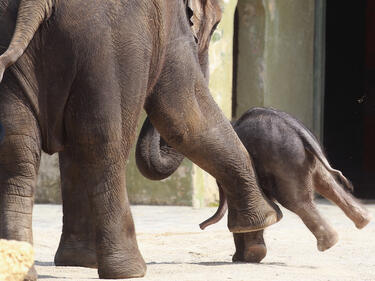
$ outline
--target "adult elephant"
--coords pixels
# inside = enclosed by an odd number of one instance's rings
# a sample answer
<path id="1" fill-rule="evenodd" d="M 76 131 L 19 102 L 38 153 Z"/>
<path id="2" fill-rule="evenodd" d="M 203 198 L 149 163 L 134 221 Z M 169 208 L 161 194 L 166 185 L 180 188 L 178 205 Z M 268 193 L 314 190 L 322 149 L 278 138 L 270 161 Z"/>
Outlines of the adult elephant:
<path id="1" fill-rule="evenodd" d="M 50 154 L 60 152 L 62 180 L 67 198 L 73 193 L 81 193 L 88 199 L 89 205 L 82 207 L 74 200 L 64 205 L 64 222 L 75 220 L 69 225 L 74 240 L 74 231 L 87 207 L 91 211 L 95 229 L 95 250 L 100 278 L 127 278 L 144 276 L 146 267 L 138 248 L 126 191 L 124 170 L 130 149 L 135 137 L 136 126 L 141 109 L 145 109 L 152 123 L 168 144 L 209 172 L 221 183 L 228 199 L 229 213 L 228 228 L 234 232 L 246 232 L 262 229 L 278 221 L 278 209 L 263 197 L 255 179 L 250 158 L 229 123 L 211 97 L 204 76 L 207 52 L 199 47 L 194 36 L 200 38 L 202 47 L 207 43 L 212 29 L 219 19 L 219 9 L 215 0 L 197 0 L 189 3 L 203 15 L 211 15 L 210 20 L 206 17 L 192 18 L 200 24 L 191 30 L 186 1 L 146 0 L 81 1 L 77 0 L 0 0 L 0 45 L 5 51 L 0 58 L 0 123 L 4 126 L 5 136 L 0 148 L 0 238 L 4 238 L 32 242 L 32 212 L 35 183 L 42 149 Z M 90 249 L 81 251 L 75 247 L 75 255 L 89 255 Z M 27 278 L 36 279 L 35 269 Z M 74 212 L 65 213 L 70 206 Z M 69 250 L 69 240 L 64 247 Z"/>

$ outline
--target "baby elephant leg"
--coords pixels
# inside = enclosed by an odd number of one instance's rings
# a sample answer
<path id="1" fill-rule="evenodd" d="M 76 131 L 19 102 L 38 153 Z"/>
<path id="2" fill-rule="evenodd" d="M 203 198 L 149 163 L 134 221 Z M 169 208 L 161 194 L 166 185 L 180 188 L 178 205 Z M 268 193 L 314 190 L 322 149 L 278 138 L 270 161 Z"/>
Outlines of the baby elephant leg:
<path id="1" fill-rule="evenodd" d="M 267 250 L 263 236 L 264 230 L 259 231 L 244 233 L 234 233 L 233 236 L 235 244 L 236 250 L 235 254 L 233 255 L 232 262 L 242 262 L 259 263 L 266 256 Z"/>
<path id="2" fill-rule="evenodd" d="M 320 214 L 312 200 L 309 202 L 303 202 L 292 207 L 290 205 L 286 205 L 285 207 L 297 214 L 301 218 L 304 223 L 314 235 L 317 240 L 317 247 L 319 251 L 324 251 L 330 248 L 336 244 L 338 240 L 338 235 L 336 231 L 328 224 Z"/>
<path id="3" fill-rule="evenodd" d="M 314 177 L 314 183 L 316 191 L 323 196 L 333 202 L 342 209 L 346 216 L 352 220 L 358 229 L 360 229 L 364 227 L 370 222 L 371 216 L 364 206 L 360 203 L 348 192 L 341 187 L 334 179 L 330 173 L 323 168 L 320 168 L 316 173 Z"/>

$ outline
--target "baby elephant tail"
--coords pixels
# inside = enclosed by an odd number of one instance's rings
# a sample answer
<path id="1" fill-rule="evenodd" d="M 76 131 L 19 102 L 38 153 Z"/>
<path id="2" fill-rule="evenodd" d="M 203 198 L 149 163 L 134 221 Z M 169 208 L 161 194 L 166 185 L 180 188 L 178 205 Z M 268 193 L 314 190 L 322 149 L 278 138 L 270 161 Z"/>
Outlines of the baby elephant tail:
<path id="1" fill-rule="evenodd" d="M 351 182 L 343 175 L 341 171 L 334 169 L 330 166 L 327 160 L 324 155 L 322 156 L 318 154 L 316 154 L 312 151 L 308 150 L 310 152 L 315 155 L 318 159 L 323 165 L 334 177 L 337 183 L 341 184 L 341 185 L 349 191 L 352 192 L 354 191 L 354 188 Z"/>
<path id="2" fill-rule="evenodd" d="M 341 171 L 332 168 L 329 163 L 318 141 L 312 134 L 308 129 L 303 127 L 304 130 L 299 130 L 298 133 L 300 136 L 304 143 L 305 149 L 308 151 L 318 159 L 328 171 L 332 174 L 336 181 L 338 183 L 348 190 L 348 191 L 353 192 L 354 189 L 352 183 L 343 175 Z"/>

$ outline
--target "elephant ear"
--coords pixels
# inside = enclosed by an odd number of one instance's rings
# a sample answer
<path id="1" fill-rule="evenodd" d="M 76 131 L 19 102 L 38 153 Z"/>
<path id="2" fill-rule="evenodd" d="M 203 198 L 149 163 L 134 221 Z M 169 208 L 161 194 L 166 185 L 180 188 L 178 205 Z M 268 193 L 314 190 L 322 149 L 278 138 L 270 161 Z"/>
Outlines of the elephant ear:
<path id="1" fill-rule="evenodd" d="M 202 18 L 203 12 L 201 0 L 187 0 L 187 13 L 194 36 L 198 41 L 198 37 L 200 29 Z"/>
<path id="2" fill-rule="evenodd" d="M 208 49 L 209 43 L 211 36 L 217 25 L 220 22 L 222 14 L 220 4 L 219 6 L 218 0 L 187 0 L 187 11 L 193 33 L 198 42 L 199 48 L 200 53 Z"/>

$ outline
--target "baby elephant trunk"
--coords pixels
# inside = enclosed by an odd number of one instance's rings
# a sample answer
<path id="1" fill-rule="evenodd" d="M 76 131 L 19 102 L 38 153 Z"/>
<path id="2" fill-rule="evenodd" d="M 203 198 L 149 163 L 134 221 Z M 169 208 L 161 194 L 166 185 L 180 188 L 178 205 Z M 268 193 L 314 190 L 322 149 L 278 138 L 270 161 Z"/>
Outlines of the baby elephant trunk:
<path id="1" fill-rule="evenodd" d="M 227 201 L 227 199 L 223 190 L 219 183 L 218 182 L 219 194 L 219 206 L 217 210 L 214 215 L 209 218 L 203 222 L 199 225 L 202 230 L 203 230 L 208 226 L 216 223 L 222 219 L 222 218 L 225 214 L 228 208 Z"/>

